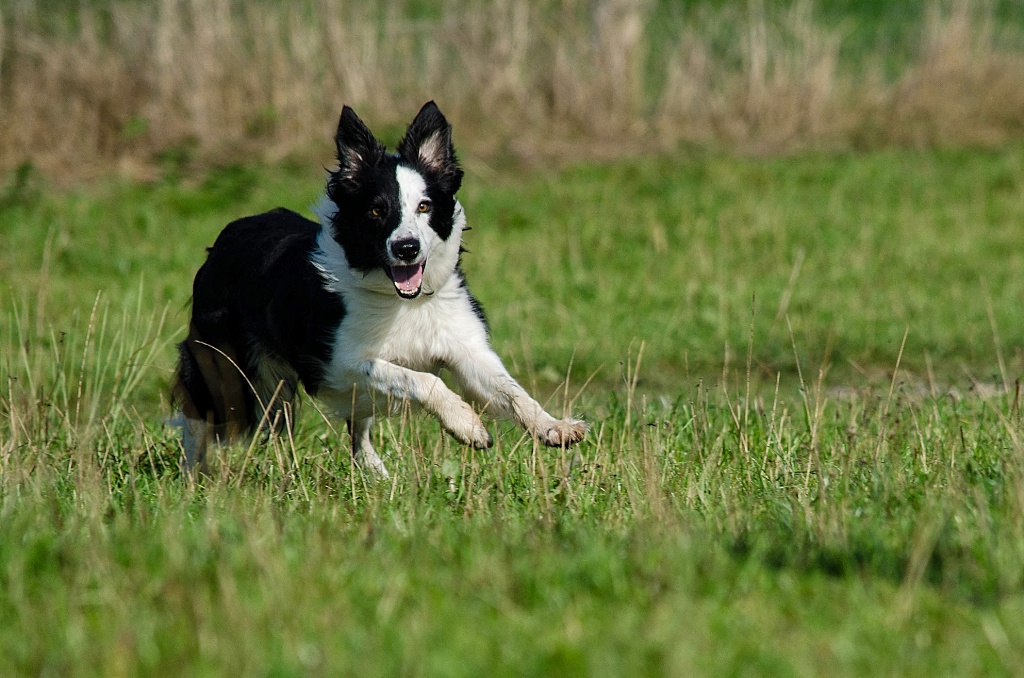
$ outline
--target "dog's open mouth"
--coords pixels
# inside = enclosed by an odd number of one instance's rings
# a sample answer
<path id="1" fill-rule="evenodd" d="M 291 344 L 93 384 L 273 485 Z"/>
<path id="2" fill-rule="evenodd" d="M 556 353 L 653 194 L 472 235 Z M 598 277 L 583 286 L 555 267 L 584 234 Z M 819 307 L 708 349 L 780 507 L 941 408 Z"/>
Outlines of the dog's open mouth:
<path id="1" fill-rule="evenodd" d="M 399 265 L 385 266 L 385 269 L 395 286 L 398 293 L 401 297 L 409 299 L 417 297 L 420 293 L 423 279 L 424 263 L 410 265 Z"/>

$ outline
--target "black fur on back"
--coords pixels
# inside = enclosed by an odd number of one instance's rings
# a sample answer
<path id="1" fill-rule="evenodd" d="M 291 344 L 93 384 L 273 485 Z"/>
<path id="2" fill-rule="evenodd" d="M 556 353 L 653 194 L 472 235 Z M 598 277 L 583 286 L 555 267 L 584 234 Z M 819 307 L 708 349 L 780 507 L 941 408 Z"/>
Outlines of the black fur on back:
<path id="1" fill-rule="evenodd" d="M 176 397 L 189 417 L 206 420 L 218 426 L 235 424 L 239 432 L 253 430 L 260 416 L 251 385 L 256 382 L 258 365 L 268 357 L 290 365 L 309 394 L 315 394 L 323 379 L 325 365 L 329 361 L 332 338 L 329 333 L 340 324 L 345 312 L 341 297 L 325 289 L 322 276 L 309 259 L 315 247 L 320 225 L 282 208 L 232 222 L 220 234 L 194 280 L 190 337 L 179 345 L 179 367 Z M 211 393 L 208 383 L 233 378 L 231 362 L 242 372 L 239 386 L 222 387 L 229 393 Z M 218 370 L 219 380 L 204 379 L 204 371 Z M 283 391 L 294 393 L 295 383 Z"/>

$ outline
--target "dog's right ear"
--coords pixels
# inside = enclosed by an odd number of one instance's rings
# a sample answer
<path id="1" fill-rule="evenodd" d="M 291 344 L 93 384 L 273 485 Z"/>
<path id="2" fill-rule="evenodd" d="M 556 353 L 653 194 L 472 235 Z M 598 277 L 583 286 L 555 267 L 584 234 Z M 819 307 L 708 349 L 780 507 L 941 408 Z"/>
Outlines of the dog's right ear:
<path id="1" fill-rule="evenodd" d="M 358 176 L 364 168 L 373 166 L 379 162 L 385 153 L 385 146 L 377 140 L 351 107 L 345 105 L 342 110 L 335 139 L 339 164 L 338 171 L 333 175 L 339 182 L 350 187 L 358 183 Z"/>
<path id="2" fill-rule="evenodd" d="M 422 168 L 433 175 L 443 186 L 445 190 L 453 194 L 459 189 L 463 173 L 458 163 L 452 141 L 452 128 L 433 100 L 429 101 L 421 109 L 407 130 L 397 149 L 399 154 L 406 162 Z"/>

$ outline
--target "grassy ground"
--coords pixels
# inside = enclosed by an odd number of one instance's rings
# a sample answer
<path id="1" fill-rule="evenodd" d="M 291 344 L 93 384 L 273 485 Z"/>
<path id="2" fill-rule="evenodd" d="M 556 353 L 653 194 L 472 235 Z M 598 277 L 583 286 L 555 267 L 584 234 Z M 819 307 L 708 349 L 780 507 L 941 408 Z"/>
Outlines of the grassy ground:
<path id="1" fill-rule="evenodd" d="M 1024 212 L 1024 145 L 993 151 L 889 150 L 866 154 L 808 155 L 779 159 L 738 159 L 699 151 L 549 172 L 498 173 L 472 160 L 462 197 L 474 229 L 466 235 L 465 269 L 493 322 L 497 347 L 543 387 L 557 384 L 571 360 L 577 382 L 593 375 L 605 386 L 620 383 L 620 362 L 645 342 L 641 388 L 673 393 L 681 381 L 720 377 L 723 363 L 742 368 L 752 338 L 754 379 L 772 385 L 779 371 L 791 382 L 799 360 L 810 373 L 827 364 L 833 385 L 850 384 L 855 377 L 886 385 L 907 333 L 902 365 L 924 381 L 930 364 L 938 387 L 984 382 L 1010 382 L 1024 365 L 1020 352 L 1024 323 L 1017 301 L 1024 297 L 1024 255 L 1019 245 Z M 147 312 L 168 310 L 172 327 L 161 336 L 172 337 L 184 326 L 190 281 L 221 227 L 235 217 L 280 205 L 304 211 L 323 191 L 320 170 L 238 167 L 216 170 L 199 179 L 170 178 L 153 184 L 109 183 L 54 194 L 36 174 L 12 175 L 0 190 L 0 228 L 8 245 L 0 253 L 0 279 L 11 282 L 13 307 L 22 309 L 22 323 L 40 336 L 51 323 L 59 333 L 84 324 L 99 292 L 101 307 L 139 304 Z M 10 334 L 15 318 L 7 316 L 0 326 Z"/>
<path id="2" fill-rule="evenodd" d="M 567 401 L 594 424 L 590 438 L 574 452 L 539 449 L 506 424 L 495 424 L 497 447 L 481 454 L 458 446 L 422 416 L 398 417 L 377 427 L 377 441 L 395 478 L 386 485 L 367 484 L 347 461 L 347 440 L 306 403 L 295 436 L 221 453 L 214 479 L 194 488 L 179 476 L 175 433 L 164 426 L 167 380 L 185 321 L 189 280 L 220 227 L 234 216 L 280 204 L 300 209 L 318 196 L 321 177 L 304 169 L 239 167 L 148 184 L 112 182 L 58 191 L 28 170 L 0 187 L 0 309 L 0 666 L 5 674 L 90 675 L 580 674 L 613 675 L 1013 675 L 1024 662 L 1024 468 L 1020 393 L 1024 146 L 992 151 L 899 151 L 745 160 L 703 152 L 541 172 L 496 172 L 471 159 L 463 198 L 472 226 L 465 266 L 492 319 L 495 345 L 521 378 L 560 411 Z"/>

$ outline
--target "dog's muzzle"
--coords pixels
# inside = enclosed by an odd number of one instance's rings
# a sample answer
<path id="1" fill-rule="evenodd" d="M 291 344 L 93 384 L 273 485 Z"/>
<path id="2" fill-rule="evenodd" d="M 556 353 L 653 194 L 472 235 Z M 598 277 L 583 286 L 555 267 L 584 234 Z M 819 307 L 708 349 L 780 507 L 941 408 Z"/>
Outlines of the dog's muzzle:
<path id="1" fill-rule="evenodd" d="M 390 247 L 391 253 L 395 259 L 406 263 L 385 265 L 385 271 L 394 284 L 399 295 L 404 298 L 411 299 L 417 297 L 421 291 L 425 262 L 412 263 L 419 257 L 421 251 L 419 241 L 415 239 L 407 239 L 391 243 Z"/>

